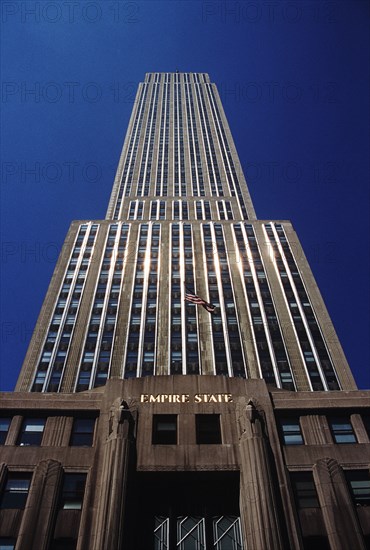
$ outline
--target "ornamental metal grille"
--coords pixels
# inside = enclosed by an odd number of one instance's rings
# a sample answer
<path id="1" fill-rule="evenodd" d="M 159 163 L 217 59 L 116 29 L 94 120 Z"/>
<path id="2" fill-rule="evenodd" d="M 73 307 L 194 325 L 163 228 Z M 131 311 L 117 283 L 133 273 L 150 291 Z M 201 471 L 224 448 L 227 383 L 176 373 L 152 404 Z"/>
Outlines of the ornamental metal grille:
<path id="1" fill-rule="evenodd" d="M 212 550 L 243 550 L 241 533 L 240 518 L 236 516 L 226 516 L 221 516 L 210 517 L 188 516 L 180 516 L 174 519 L 170 526 L 170 518 L 162 516 L 155 516 L 154 541 L 154 550 Z M 176 523 L 176 532 L 174 528 Z"/>

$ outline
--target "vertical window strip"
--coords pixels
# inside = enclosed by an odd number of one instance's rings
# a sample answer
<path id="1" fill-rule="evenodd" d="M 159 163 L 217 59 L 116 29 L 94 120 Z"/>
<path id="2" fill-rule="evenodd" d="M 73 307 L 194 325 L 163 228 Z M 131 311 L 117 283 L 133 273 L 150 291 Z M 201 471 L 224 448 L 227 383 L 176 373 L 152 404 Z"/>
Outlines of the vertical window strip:
<path id="1" fill-rule="evenodd" d="M 184 305 L 184 317 L 185 339 L 186 343 L 184 347 L 186 350 L 186 374 L 200 374 L 199 340 L 198 329 L 198 307 L 188 302 L 181 301 Z M 193 247 L 192 232 L 192 228 L 190 224 L 183 224 L 184 274 L 185 286 L 190 289 L 195 289 L 195 261 Z M 182 292 L 186 289 L 182 287 Z"/>
<path id="2" fill-rule="evenodd" d="M 148 249 L 149 239 L 148 241 L 149 228 L 149 224 L 143 224 L 140 228 L 137 251 L 136 264 L 136 268 L 132 296 L 130 312 L 130 319 L 128 327 L 124 373 L 124 379 L 131 378 L 138 376 L 139 352 L 141 345 L 143 328 L 143 307 L 145 303 L 145 294 L 147 286 L 147 276 L 146 263 L 150 253 Z"/>
<path id="3" fill-rule="evenodd" d="M 195 210 L 196 218 L 197 220 L 201 220 L 204 219 L 202 204 L 202 201 L 196 201 L 195 204 Z"/>
<path id="4" fill-rule="evenodd" d="M 144 112 L 144 108 L 148 87 L 148 86 L 145 82 L 142 86 L 134 123 L 132 130 L 123 171 L 115 208 L 113 220 L 117 220 L 120 214 L 123 195 L 129 196 L 131 191 L 133 170 L 134 168 L 141 129 Z"/>
<path id="5" fill-rule="evenodd" d="M 174 107 L 174 196 L 186 195 L 185 170 L 185 158 L 183 134 L 183 130 L 182 97 L 182 92 L 180 80 L 181 79 L 177 78 L 177 84 L 175 78 L 174 91 L 175 102 Z M 178 73 L 176 76 L 179 77 Z"/>
<path id="6" fill-rule="evenodd" d="M 84 348 L 79 369 L 79 373 L 76 383 L 76 391 L 82 391 L 105 384 L 109 374 L 117 315 L 120 292 L 123 279 L 124 256 L 128 239 L 129 229 L 129 224 L 116 224 L 110 226 L 105 246 L 104 254 L 95 291 L 93 304 L 85 338 Z"/>
<path id="7" fill-rule="evenodd" d="M 204 201 L 204 205 L 205 219 L 210 220 L 211 220 L 211 212 L 210 205 L 209 201 Z"/>
<path id="8" fill-rule="evenodd" d="M 185 200 L 181 201 L 182 209 L 182 218 L 183 220 L 187 220 L 189 219 L 188 214 L 188 205 L 187 201 L 183 201 Z"/>
<path id="9" fill-rule="evenodd" d="M 168 155 L 169 151 L 169 126 L 170 104 L 170 88 L 167 72 L 165 76 L 165 81 L 162 99 L 162 103 L 160 127 L 158 154 L 157 166 L 156 189 L 155 193 L 159 196 L 167 196 L 168 174 L 168 167 L 169 159 Z"/>
<path id="10" fill-rule="evenodd" d="M 267 334 L 267 324 L 263 308 L 258 296 L 257 289 L 256 273 L 253 269 L 253 263 L 249 258 L 244 236 L 240 224 L 233 227 L 240 258 L 239 268 L 242 276 L 251 322 L 251 327 L 253 332 L 258 361 L 260 368 L 261 376 L 267 383 L 280 386 L 276 379 L 272 357 Z"/>
<path id="11" fill-rule="evenodd" d="M 136 205 L 136 201 L 131 201 L 130 204 L 129 209 L 129 213 L 128 218 L 129 220 L 133 220 L 135 219 Z"/>
<path id="12" fill-rule="evenodd" d="M 273 349 L 272 357 L 274 365 L 277 370 L 278 378 L 281 382 L 281 386 L 285 389 L 294 391 L 296 389 L 289 359 L 282 334 L 265 271 L 262 258 L 257 242 L 253 226 L 249 224 L 244 224 L 244 229 L 248 242 L 252 263 L 252 270 L 258 283 L 257 290 L 263 305 L 264 322 L 267 322 L 269 342 Z"/>
<path id="13" fill-rule="evenodd" d="M 149 376 L 154 374 L 155 368 L 156 342 L 157 320 L 159 289 L 158 287 L 160 267 L 159 256 L 160 245 L 161 227 L 158 223 L 152 226 L 151 237 L 150 260 L 148 278 L 147 292 L 144 297 L 146 298 L 145 319 L 143 329 L 144 329 L 143 346 L 141 376 Z"/>
<path id="14" fill-rule="evenodd" d="M 241 377 L 246 378 L 245 368 L 244 355 L 241 340 L 238 317 L 235 302 L 232 282 L 229 269 L 228 260 L 228 255 L 226 250 L 222 224 L 214 224 L 215 240 L 217 248 L 220 273 L 220 278 L 225 315 L 230 349 L 230 354 L 232 366 L 232 376 Z"/>
<path id="15" fill-rule="evenodd" d="M 123 224 L 116 240 L 112 265 L 103 312 L 99 345 L 97 349 L 97 360 L 94 373 L 93 387 L 101 386 L 105 384 L 109 376 L 111 365 L 113 346 L 117 325 L 118 308 L 124 276 L 124 264 L 127 245 L 129 238 L 129 224 Z"/>
<path id="16" fill-rule="evenodd" d="M 221 196 L 224 194 L 218 162 L 211 130 L 211 127 L 205 100 L 204 96 L 203 89 L 198 80 L 198 84 L 196 88 L 201 115 L 202 129 L 205 139 L 207 163 L 210 171 L 211 194 Z M 216 191 L 215 183 L 218 186 Z"/>
<path id="17" fill-rule="evenodd" d="M 178 80 L 178 74 L 175 74 L 174 93 L 174 117 L 173 148 L 174 153 L 173 156 L 173 164 L 174 184 L 174 188 L 173 192 L 174 196 L 179 196 L 179 182 L 180 178 L 179 171 L 179 148 L 180 150 L 179 141 L 179 86 L 177 82 Z"/>
<path id="18" fill-rule="evenodd" d="M 237 196 L 243 219 L 248 219 L 247 212 L 240 184 L 235 167 L 230 148 L 220 114 L 220 111 L 213 91 L 212 84 L 206 84 L 206 88 L 210 104 L 214 119 L 214 123 L 224 164 L 227 180 L 229 184 L 231 195 L 235 197 L 235 190 Z"/>
<path id="19" fill-rule="evenodd" d="M 148 196 L 150 183 L 151 169 L 153 157 L 154 142 L 157 112 L 159 92 L 159 86 L 158 81 L 153 85 L 152 91 L 147 122 L 145 130 L 145 134 L 143 148 L 139 177 L 139 181 L 137 187 L 137 196 Z"/>
<path id="20" fill-rule="evenodd" d="M 253 276 L 255 281 L 259 301 L 262 305 L 261 309 L 269 345 L 274 368 L 278 382 L 278 386 L 288 390 L 294 391 L 296 389 L 289 359 L 282 335 L 280 326 L 264 267 L 262 257 L 257 242 L 253 226 L 249 224 L 244 224 L 245 235 L 248 243 L 248 248 L 250 256 Z"/>
<path id="21" fill-rule="evenodd" d="M 159 219 L 161 220 L 165 220 L 166 218 L 166 202 L 164 201 L 160 201 L 159 204 Z"/>
<path id="22" fill-rule="evenodd" d="M 143 215 L 143 209 L 144 205 L 143 201 L 131 201 L 130 203 L 128 217 L 129 220 L 141 220 Z"/>
<path id="23" fill-rule="evenodd" d="M 203 177 L 202 166 L 196 122 L 193 96 L 191 87 L 188 81 L 186 82 L 185 87 L 187 119 L 188 132 L 190 156 L 190 160 L 192 183 L 193 196 L 205 196 L 204 187 L 204 181 Z"/>
<path id="24" fill-rule="evenodd" d="M 137 209 L 137 213 L 136 218 L 137 220 L 141 220 L 143 216 L 143 208 L 144 204 L 143 201 L 138 201 Z"/>
<path id="25" fill-rule="evenodd" d="M 155 220 L 157 219 L 158 201 L 154 200 L 156 201 L 151 201 L 151 209 L 150 218 L 151 220 Z"/>
<path id="26" fill-rule="evenodd" d="M 213 217 L 211 217 L 211 212 L 210 205 L 209 201 L 196 201 L 194 207 L 195 205 L 195 216 L 197 220 L 202 220 L 206 219 L 209 220 Z"/>
<path id="27" fill-rule="evenodd" d="M 281 246 L 275 233 L 273 224 L 264 224 L 264 229 L 270 245 L 275 269 L 279 277 L 280 282 L 288 307 L 289 312 L 292 320 L 308 377 L 311 387 L 315 391 L 327 390 L 326 384 L 318 366 L 319 365 L 313 345 L 312 339 L 308 329 L 307 322 L 305 318 L 298 299 L 296 293 L 293 280 L 289 271 L 289 268 L 283 255 Z"/>
<path id="28" fill-rule="evenodd" d="M 80 304 L 83 291 L 91 261 L 90 261 L 98 230 L 99 225 L 89 223 L 80 226 L 59 293 L 58 298 L 39 360 L 36 374 L 31 391 L 44 391 L 55 392 L 59 390 L 75 326 L 76 319 Z"/>
<path id="29" fill-rule="evenodd" d="M 282 224 L 274 224 L 277 235 L 293 280 L 300 303 L 307 322 L 325 379 L 330 390 L 340 390 L 338 381 L 332 361 L 328 351 L 319 325 L 310 300 L 307 293 L 292 252 L 283 228 Z"/>
<path id="30" fill-rule="evenodd" d="M 179 220 L 180 218 L 180 202 L 178 201 L 174 201 L 173 204 L 173 219 L 175 220 Z"/>
<path id="31" fill-rule="evenodd" d="M 217 205 L 219 217 L 220 220 L 225 220 L 225 216 L 224 201 L 217 201 Z"/>
<path id="32" fill-rule="evenodd" d="M 226 212 L 227 214 L 227 219 L 230 220 L 234 219 L 232 208 L 230 201 L 225 201 Z"/>
<path id="33" fill-rule="evenodd" d="M 213 164 L 211 159 L 209 139 L 208 134 L 206 130 L 206 123 L 200 96 L 198 86 L 195 86 L 195 89 L 197 97 L 197 101 L 198 111 L 200 119 L 203 142 L 203 148 L 205 153 L 208 171 L 209 184 L 211 191 L 211 195 L 216 195 L 215 177 L 215 173 Z"/>
<path id="34" fill-rule="evenodd" d="M 226 347 L 226 341 L 224 331 L 224 316 L 221 309 L 221 301 L 219 293 L 218 278 L 218 273 L 219 267 L 217 253 L 214 246 L 214 240 L 210 224 L 203 224 L 203 243 L 205 255 L 207 274 L 209 301 L 216 306 L 216 311 L 210 315 L 210 325 L 212 328 L 213 349 L 215 374 L 230 376 L 231 374 L 228 361 L 228 351 Z"/>
<path id="35" fill-rule="evenodd" d="M 170 309 L 170 350 L 169 354 L 170 368 L 169 370 L 170 374 L 186 374 L 186 363 L 183 357 L 183 336 L 182 301 L 183 297 L 182 282 L 184 276 L 183 271 L 184 267 L 180 254 L 181 243 L 180 242 L 180 224 L 172 224 L 171 229 L 171 264 L 170 268 L 171 274 Z"/>

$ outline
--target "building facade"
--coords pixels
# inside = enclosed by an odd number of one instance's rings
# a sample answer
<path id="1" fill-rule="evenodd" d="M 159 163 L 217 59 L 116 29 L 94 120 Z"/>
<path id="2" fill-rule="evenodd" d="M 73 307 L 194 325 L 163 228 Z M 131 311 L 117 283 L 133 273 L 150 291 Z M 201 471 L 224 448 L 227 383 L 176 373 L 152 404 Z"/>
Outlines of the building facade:
<path id="1" fill-rule="evenodd" d="M 14 393 L 2 395 L 0 417 L 0 549 L 188 550 L 353 549 L 370 547 L 370 394 L 357 389 L 329 316 L 291 223 L 284 220 L 257 220 L 217 89 L 205 73 L 149 73 L 138 89 L 105 220 L 83 220 L 72 223 L 54 273 Z"/>

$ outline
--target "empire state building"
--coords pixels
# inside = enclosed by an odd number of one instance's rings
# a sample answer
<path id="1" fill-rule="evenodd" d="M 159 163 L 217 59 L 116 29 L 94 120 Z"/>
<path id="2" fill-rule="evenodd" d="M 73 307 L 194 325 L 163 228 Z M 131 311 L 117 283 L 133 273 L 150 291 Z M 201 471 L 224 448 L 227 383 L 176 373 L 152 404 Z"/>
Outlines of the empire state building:
<path id="1" fill-rule="evenodd" d="M 206 73 L 148 73 L 137 92 L 105 219 L 72 221 L 41 310 L 14 393 L 0 394 L 0 550 L 349 550 L 370 548 L 370 393 L 358 390 L 296 233 L 288 220 L 258 220 L 217 89 Z"/>

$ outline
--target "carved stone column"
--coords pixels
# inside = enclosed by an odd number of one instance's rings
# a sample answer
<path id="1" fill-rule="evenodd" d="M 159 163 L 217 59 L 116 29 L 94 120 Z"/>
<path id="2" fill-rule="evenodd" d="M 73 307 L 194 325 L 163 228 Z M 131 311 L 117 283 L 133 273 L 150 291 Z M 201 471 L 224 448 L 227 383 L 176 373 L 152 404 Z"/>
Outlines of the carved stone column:
<path id="1" fill-rule="evenodd" d="M 324 415 L 304 415 L 300 417 L 300 422 L 304 438 L 307 445 L 324 445 L 333 443 L 332 438 L 328 424 L 327 419 Z"/>
<path id="2" fill-rule="evenodd" d="M 131 411 L 126 403 L 120 399 L 117 399 L 111 409 L 109 423 L 109 433 L 104 448 L 103 465 L 101 475 L 101 487 L 96 526 L 96 535 L 93 550 L 120 550 L 123 539 L 123 524 L 127 479 L 131 447 L 133 447 L 133 435 L 135 423 L 136 412 Z"/>
<path id="3" fill-rule="evenodd" d="M 58 502 L 59 489 L 63 472 L 61 464 L 57 461 L 53 460 L 43 460 L 37 466 L 34 472 L 26 507 L 24 511 L 17 541 L 17 550 L 46 550 L 49 546 L 51 534 L 54 524 L 55 513 Z"/>
<path id="4" fill-rule="evenodd" d="M 245 548 L 256 550 L 283 550 L 276 503 L 273 488 L 274 484 L 270 464 L 267 440 L 264 434 L 264 424 L 263 419 L 251 399 L 247 405 L 239 403 L 237 409 L 240 444 L 239 442 L 241 461 L 240 465 L 241 477 L 240 504 L 241 520 L 245 538 Z"/>
<path id="5" fill-rule="evenodd" d="M 325 525 L 327 532 L 331 550 L 365 550 L 363 539 L 347 485 L 343 470 L 335 460 L 330 458 L 326 458 L 318 461 L 313 467 L 313 474 Z"/>

